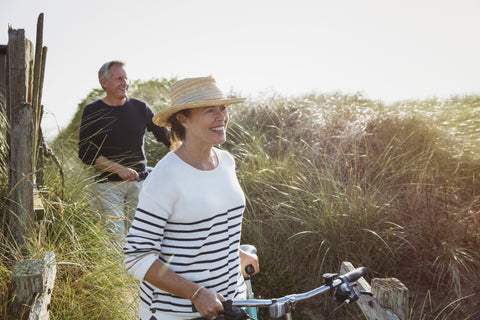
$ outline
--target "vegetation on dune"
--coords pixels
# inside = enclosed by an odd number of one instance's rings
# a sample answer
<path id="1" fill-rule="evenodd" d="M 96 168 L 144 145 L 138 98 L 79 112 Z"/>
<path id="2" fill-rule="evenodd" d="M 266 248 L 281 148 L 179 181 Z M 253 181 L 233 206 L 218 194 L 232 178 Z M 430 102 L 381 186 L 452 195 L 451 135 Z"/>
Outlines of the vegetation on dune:
<path id="1" fill-rule="evenodd" d="M 312 288 L 312 283 L 320 283 L 322 274 L 330 270 L 337 270 L 340 263 L 347 260 L 358 266 L 363 265 L 369 267 L 369 277 L 397 277 L 409 287 L 414 306 L 413 319 L 436 314 L 450 302 L 475 293 L 478 288 L 479 237 L 477 182 L 475 177 L 480 167 L 476 157 L 459 138 L 448 134 L 426 115 L 420 112 L 408 112 L 408 105 L 388 106 L 365 100 L 361 97 L 332 95 L 291 100 L 276 99 L 265 105 L 247 107 L 234 113 L 235 124 L 230 128 L 232 136 L 228 146 L 237 157 L 241 180 L 249 199 L 245 237 L 258 245 L 263 258 L 261 282 L 270 284 L 258 290 L 264 297 Z M 433 297 L 434 305 L 429 305 L 428 311 L 420 308 L 429 295 Z M 474 313 L 475 307 L 472 303 L 477 297 L 469 296 L 470 302 L 463 301 Z M 460 304 L 452 304 L 448 312 L 455 308 L 462 309 L 456 316 L 465 311 Z M 285 283 L 281 288 L 275 283 Z"/>
<path id="2" fill-rule="evenodd" d="M 256 245 L 261 259 L 261 272 L 253 281 L 255 293 L 264 297 L 273 297 L 295 292 L 303 292 L 321 284 L 323 273 L 337 271 L 342 260 L 368 268 L 367 280 L 377 277 L 396 277 L 410 289 L 411 319 L 462 319 L 478 317 L 477 304 L 480 287 L 480 257 L 479 170 L 480 124 L 474 116 L 480 107 L 480 96 L 471 96 L 401 102 L 388 105 L 356 95 L 333 94 L 292 98 L 274 97 L 229 108 L 231 117 L 227 142 L 222 146 L 235 156 L 239 178 L 247 198 L 242 241 Z M 10 297 L 6 294 L 13 264 L 21 258 L 42 257 L 45 251 L 53 250 L 59 262 L 51 315 L 51 319 L 135 319 L 137 293 L 136 282 L 123 271 L 121 251 L 113 244 L 100 221 L 100 215 L 89 204 L 94 173 L 86 169 L 77 158 L 78 128 L 83 105 L 103 95 L 102 90 L 94 90 L 80 105 L 71 123 L 51 144 L 64 166 L 66 181 L 63 191 L 56 168 L 50 166 L 44 173 L 50 191 L 45 194 L 46 214 L 29 242 L 29 252 L 21 252 L 5 241 L 6 229 L 1 236 L 0 301 L 2 315 Z M 134 81 L 131 86 L 131 95 L 145 100 L 157 111 L 168 104 L 168 88 L 173 80 Z M 311 314 L 327 312 L 331 306 L 327 296 L 297 306 L 297 316 L 308 319 Z M 1 195 L 7 194 L 5 120 L 0 122 Z M 145 148 L 150 165 L 154 165 L 168 150 L 156 143 L 152 135 L 147 135 Z M 359 318 L 358 309 L 350 308 L 338 312 L 337 319 Z M 3 217 L 8 212 L 2 199 L 1 210 Z"/>

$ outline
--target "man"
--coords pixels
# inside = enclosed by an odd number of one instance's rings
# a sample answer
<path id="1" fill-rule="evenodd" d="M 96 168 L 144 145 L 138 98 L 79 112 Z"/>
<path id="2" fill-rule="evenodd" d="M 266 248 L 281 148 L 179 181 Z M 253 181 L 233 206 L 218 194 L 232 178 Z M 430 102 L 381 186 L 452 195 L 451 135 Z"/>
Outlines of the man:
<path id="1" fill-rule="evenodd" d="M 159 142 L 163 142 L 168 148 L 170 144 L 168 128 L 156 126 L 152 121 L 153 112 L 146 102 L 128 96 L 127 92 L 129 87 L 127 75 L 124 67 L 124 63 L 120 61 L 111 61 L 104 64 L 98 72 L 99 81 L 106 94 L 104 98 L 95 101 L 85 106 L 83 111 L 79 135 L 79 157 L 85 163 L 93 166 L 101 172 L 97 179 L 98 181 L 94 188 L 95 195 L 99 197 L 99 206 L 107 221 L 110 230 L 124 238 L 132 219 L 138 202 L 138 195 L 143 181 L 147 175 L 146 166 L 146 161 L 143 148 L 145 130 L 151 131 Z"/>

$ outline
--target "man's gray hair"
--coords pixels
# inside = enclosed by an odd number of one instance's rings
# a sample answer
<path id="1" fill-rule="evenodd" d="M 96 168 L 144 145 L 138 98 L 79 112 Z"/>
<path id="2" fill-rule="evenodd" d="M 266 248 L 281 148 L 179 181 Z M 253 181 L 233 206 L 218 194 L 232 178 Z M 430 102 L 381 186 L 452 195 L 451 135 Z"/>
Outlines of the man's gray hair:
<path id="1" fill-rule="evenodd" d="M 109 71 L 111 67 L 116 66 L 124 67 L 125 63 L 122 61 L 117 60 L 113 60 L 105 63 L 102 65 L 98 72 L 98 78 L 100 83 L 103 89 L 103 85 L 101 84 L 101 80 L 103 79 L 107 79 L 107 81 L 110 77 L 110 71 Z"/>

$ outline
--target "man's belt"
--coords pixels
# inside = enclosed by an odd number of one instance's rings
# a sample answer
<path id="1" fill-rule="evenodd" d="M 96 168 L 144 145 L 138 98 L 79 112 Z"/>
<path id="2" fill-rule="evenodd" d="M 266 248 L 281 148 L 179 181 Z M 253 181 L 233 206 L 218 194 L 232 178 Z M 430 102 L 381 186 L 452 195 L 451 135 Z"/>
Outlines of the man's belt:
<path id="1" fill-rule="evenodd" d="M 98 176 L 94 179 L 96 180 L 100 183 L 105 182 L 119 182 L 123 181 L 119 176 L 115 174 L 116 175 L 106 176 Z M 145 170 L 137 173 L 139 177 L 138 181 L 142 181 L 145 180 L 148 175 L 148 171 Z"/>

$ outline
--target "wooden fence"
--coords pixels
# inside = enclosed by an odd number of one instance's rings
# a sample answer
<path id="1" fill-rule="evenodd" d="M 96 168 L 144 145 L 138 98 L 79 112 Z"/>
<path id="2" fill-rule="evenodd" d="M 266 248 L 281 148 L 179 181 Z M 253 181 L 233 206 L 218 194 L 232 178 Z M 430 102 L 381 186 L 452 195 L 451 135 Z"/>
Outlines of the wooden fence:
<path id="1" fill-rule="evenodd" d="M 6 117 L 9 123 L 9 131 L 8 140 L 10 153 L 9 162 L 9 192 L 7 196 L 10 211 L 8 224 L 10 232 L 16 244 L 22 248 L 25 237 L 33 230 L 35 217 L 34 206 L 34 195 L 36 164 L 38 157 L 38 145 L 42 142 L 40 124 L 43 111 L 41 101 L 46 52 L 46 48 L 42 46 L 43 20 L 43 13 L 38 18 L 37 33 L 37 40 L 35 52 L 31 41 L 25 38 L 25 33 L 23 29 L 16 30 L 9 28 L 9 41 L 7 46 L 6 87 Z"/>
<path id="2" fill-rule="evenodd" d="M 8 33 L 9 39 L 7 45 L 0 46 L 0 79 L 1 107 L 0 112 L 4 113 L 9 125 L 7 136 L 9 151 L 8 165 L 9 169 L 8 183 L 9 191 L 6 197 L 8 204 L 8 215 L 4 216 L 3 225 L 8 225 L 7 234 L 11 243 L 23 251 L 25 240 L 35 233 L 35 221 L 37 216 L 42 213 L 43 207 L 38 192 L 37 183 L 43 180 L 43 161 L 45 145 L 40 125 L 43 113 L 43 107 L 41 103 L 47 48 L 43 46 L 43 14 L 39 14 L 37 25 L 37 33 L 35 49 L 30 40 L 25 38 L 25 32 L 22 28 L 17 30 L 9 27 Z M 8 308 L 8 319 L 36 319 L 41 320 L 48 319 L 50 300 L 56 273 L 55 255 L 48 251 L 43 259 L 28 259 L 17 262 L 14 267 L 12 281 L 11 304 Z"/>
<path id="3" fill-rule="evenodd" d="M 361 295 L 357 303 L 360 308 L 368 319 L 373 320 L 404 320 L 408 319 L 409 312 L 408 299 L 408 288 L 396 278 L 385 278 L 381 279 L 377 278 L 372 279 L 371 286 L 363 277 L 358 280 L 357 285 L 354 289 L 356 291 L 362 291 L 371 292 L 374 296 L 365 295 Z M 342 262 L 340 269 L 340 274 L 346 273 L 355 269 L 353 265 L 349 262 Z"/>

